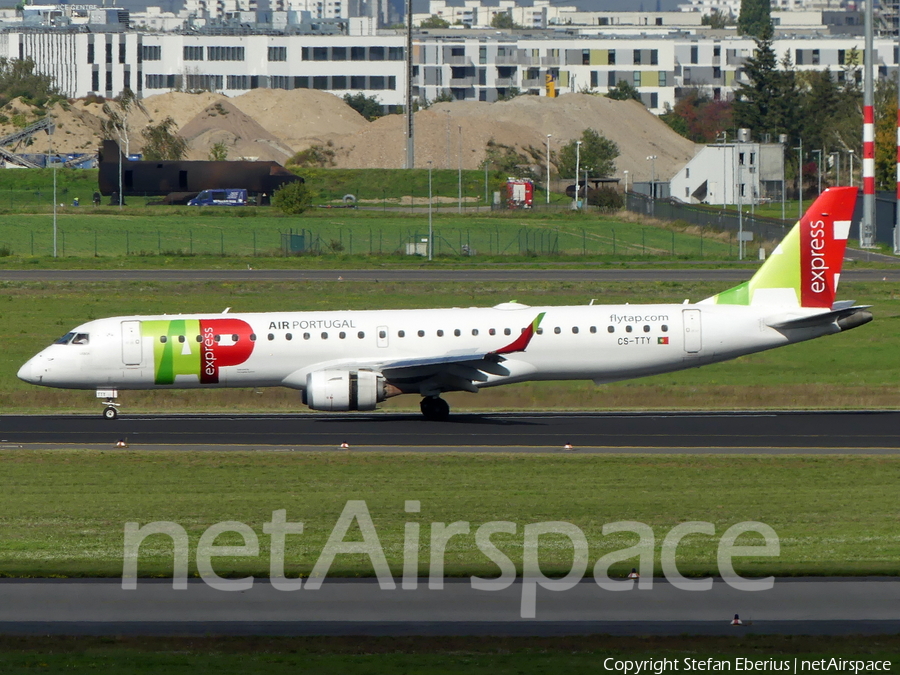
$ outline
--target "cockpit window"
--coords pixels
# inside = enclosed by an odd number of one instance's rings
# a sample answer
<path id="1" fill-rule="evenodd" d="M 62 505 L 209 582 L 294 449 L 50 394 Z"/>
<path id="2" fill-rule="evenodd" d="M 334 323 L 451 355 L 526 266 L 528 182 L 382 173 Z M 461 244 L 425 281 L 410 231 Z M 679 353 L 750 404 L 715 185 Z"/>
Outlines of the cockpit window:
<path id="1" fill-rule="evenodd" d="M 54 344 L 69 345 L 67 344 L 84 345 L 89 344 L 89 334 L 85 333 L 81 333 L 69 332 L 54 342 Z"/>

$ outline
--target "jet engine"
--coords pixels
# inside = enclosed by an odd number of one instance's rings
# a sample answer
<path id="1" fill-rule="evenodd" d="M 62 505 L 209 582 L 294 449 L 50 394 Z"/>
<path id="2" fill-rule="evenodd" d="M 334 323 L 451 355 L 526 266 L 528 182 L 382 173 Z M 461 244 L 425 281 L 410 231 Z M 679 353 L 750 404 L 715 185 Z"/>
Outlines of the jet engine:
<path id="1" fill-rule="evenodd" d="M 356 410 L 363 411 L 374 410 L 377 403 L 384 401 L 387 395 L 383 376 L 369 371 L 322 370 L 308 374 L 302 401 L 312 410 L 337 411 L 349 411 Z"/>

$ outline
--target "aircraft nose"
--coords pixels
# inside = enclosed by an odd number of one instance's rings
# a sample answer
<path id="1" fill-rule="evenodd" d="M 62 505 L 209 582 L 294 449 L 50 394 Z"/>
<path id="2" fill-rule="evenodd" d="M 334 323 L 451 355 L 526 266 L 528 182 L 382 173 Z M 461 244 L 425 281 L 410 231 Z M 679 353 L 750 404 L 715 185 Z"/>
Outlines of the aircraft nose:
<path id="1" fill-rule="evenodd" d="M 26 382 L 34 384 L 38 383 L 41 379 L 35 375 L 34 360 L 34 357 L 21 366 L 17 374 L 18 378 Z"/>

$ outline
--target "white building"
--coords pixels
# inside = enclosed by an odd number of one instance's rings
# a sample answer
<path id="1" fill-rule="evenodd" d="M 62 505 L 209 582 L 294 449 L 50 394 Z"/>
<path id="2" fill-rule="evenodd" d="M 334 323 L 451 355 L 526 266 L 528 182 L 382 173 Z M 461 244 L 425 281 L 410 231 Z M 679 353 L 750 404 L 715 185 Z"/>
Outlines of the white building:
<path id="1" fill-rule="evenodd" d="M 687 203 L 698 203 L 732 205 L 740 204 L 747 205 L 780 199 L 783 190 L 784 172 L 783 145 L 748 141 L 707 145 L 676 174 L 669 183 L 671 196 Z"/>

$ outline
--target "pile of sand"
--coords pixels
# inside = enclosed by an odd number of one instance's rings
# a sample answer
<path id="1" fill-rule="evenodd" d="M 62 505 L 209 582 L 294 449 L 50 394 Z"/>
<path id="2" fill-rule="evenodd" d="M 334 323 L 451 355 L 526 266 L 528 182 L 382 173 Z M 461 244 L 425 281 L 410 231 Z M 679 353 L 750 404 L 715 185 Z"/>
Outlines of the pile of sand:
<path id="1" fill-rule="evenodd" d="M 370 123 L 336 96 L 321 91 L 256 89 L 232 99 L 220 94 L 171 92 L 143 99 L 128 112 L 129 152 L 140 152 L 143 142 L 140 130 L 171 116 L 178 126 L 178 132 L 189 141 L 188 159 L 207 159 L 214 143 L 225 143 L 229 159 L 254 158 L 284 162 L 293 154 L 314 145 L 333 144 L 335 166 L 345 168 L 402 168 L 406 162 L 405 117 L 392 114 Z M 656 176 L 661 179 L 668 179 L 696 153 L 695 143 L 681 137 L 636 101 L 620 101 L 584 94 L 568 94 L 555 99 L 527 95 L 492 104 L 477 102 L 441 103 L 414 115 L 416 167 L 452 168 L 480 168 L 489 141 L 518 149 L 543 167 L 547 134 L 554 152 L 590 127 L 618 144 L 617 177 L 628 169 L 631 180 L 649 180 L 651 167 L 647 157 L 655 155 Z M 108 118 L 102 101 L 92 99 L 56 104 L 51 111 L 58 129 L 52 138 L 43 133 L 35 135 L 29 146 L 8 147 L 15 152 L 46 152 L 51 144 L 57 152 L 89 152 L 95 150 L 103 136 L 102 123 Z M 0 111 L 10 121 L 0 126 L 0 135 L 14 132 L 13 116 L 19 121 L 37 119 L 31 108 L 16 99 Z M 115 110 L 117 103 L 106 102 Z"/>

